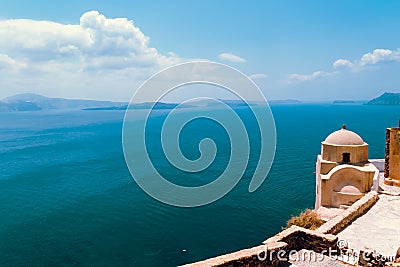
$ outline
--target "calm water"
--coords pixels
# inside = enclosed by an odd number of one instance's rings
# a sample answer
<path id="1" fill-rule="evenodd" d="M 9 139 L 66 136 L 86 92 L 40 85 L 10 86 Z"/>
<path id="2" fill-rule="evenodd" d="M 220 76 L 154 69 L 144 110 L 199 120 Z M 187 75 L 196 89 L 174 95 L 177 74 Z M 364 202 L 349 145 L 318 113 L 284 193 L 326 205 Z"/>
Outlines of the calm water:
<path id="1" fill-rule="evenodd" d="M 272 106 L 277 128 L 277 148 L 275 160 L 268 178 L 256 192 L 251 194 L 247 192 L 249 181 L 257 159 L 257 134 L 251 137 L 252 155 L 247 172 L 237 187 L 221 200 L 203 207 L 187 209 L 171 207 L 153 200 L 138 187 L 130 176 L 123 157 L 121 141 L 123 111 L 89 111 L 14 113 L 0 113 L 0 265 L 38 265 L 155 266 L 174 266 L 256 245 L 279 231 L 289 217 L 314 204 L 314 174 L 315 160 L 320 148 L 320 142 L 331 132 L 340 128 L 344 122 L 348 128 L 359 133 L 370 146 L 370 158 L 382 158 L 384 154 L 385 128 L 396 125 L 400 115 L 400 107 L 341 105 Z M 183 152 L 190 157 L 196 158 L 198 140 L 206 136 L 201 130 L 208 122 L 199 121 L 183 132 L 187 142 L 182 144 Z M 226 164 L 227 143 L 222 130 L 215 128 L 210 135 L 218 142 L 219 160 L 212 165 L 212 172 L 218 173 Z M 160 159 L 160 171 L 173 176 L 178 181 L 188 181 L 187 177 L 181 177 Z M 163 114 L 153 117 L 155 137 Z M 256 130 L 251 121 L 248 125 L 252 133 Z M 240 114 L 245 119 L 247 110 L 241 110 Z M 152 145 L 157 148 L 157 140 Z"/>

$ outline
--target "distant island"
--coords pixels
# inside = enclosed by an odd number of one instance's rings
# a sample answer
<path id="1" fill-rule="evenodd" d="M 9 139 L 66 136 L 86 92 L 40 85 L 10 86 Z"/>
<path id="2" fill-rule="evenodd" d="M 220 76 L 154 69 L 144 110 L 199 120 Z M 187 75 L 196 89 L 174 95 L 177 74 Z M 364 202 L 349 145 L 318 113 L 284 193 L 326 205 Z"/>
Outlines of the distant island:
<path id="1" fill-rule="evenodd" d="M 334 99 L 333 104 L 344 105 L 348 104 L 353 105 L 353 104 L 370 105 L 400 105 L 400 93 L 394 93 L 386 92 L 381 95 L 371 100 L 363 100 L 365 101 L 359 100 L 335 100 Z"/>
<path id="2" fill-rule="evenodd" d="M 353 100 L 352 100 L 334 100 L 333 103 L 336 104 L 353 104 L 357 102 Z"/>
<path id="3" fill-rule="evenodd" d="M 125 110 L 129 108 L 129 110 L 144 109 L 153 109 L 157 110 L 168 109 L 173 109 L 178 106 L 178 104 L 172 103 L 170 103 L 158 102 L 154 104 L 153 102 L 143 102 L 145 103 L 131 104 L 126 104 L 122 106 L 101 107 L 90 108 L 86 108 L 83 110 Z M 184 107 L 191 107 L 188 105 L 181 105 Z"/>
<path id="4" fill-rule="evenodd" d="M 52 98 L 39 95 L 35 94 L 25 93 L 27 94 L 20 94 L 5 98 L 0 101 L 0 111 L 4 112 L 25 111 L 55 110 L 66 109 L 64 110 L 73 109 L 99 108 L 125 106 L 128 104 L 125 102 L 118 102 L 104 101 L 90 100 L 74 99 Z"/>
<path id="5" fill-rule="evenodd" d="M 298 100 L 291 99 L 287 99 L 285 100 L 272 100 L 268 101 L 270 105 L 271 104 L 281 105 L 286 104 L 288 105 L 293 104 L 302 104 L 302 102 Z"/>
<path id="6" fill-rule="evenodd" d="M 158 103 L 148 102 L 130 104 L 127 102 L 119 102 L 92 100 L 76 99 L 52 98 L 36 94 L 26 93 L 24 94 L 19 94 L 5 98 L 0 100 L 0 112 L 36 111 L 47 110 L 121 110 L 152 109 L 159 110 L 176 108 L 179 104 L 178 103 L 174 103 L 156 102 Z M 332 104 L 343 105 L 349 104 L 352 105 L 356 104 L 377 105 L 400 105 L 400 93 L 391 93 L 387 92 L 369 101 L 351 100 L 334 100 Z M 179 106 L 183 108 L 207 107 L 212 108 L 216 106 L 215 102 L 204 99 L 199 99 L 201 100 L 190 101 Z M 238 108 L 248 106 L 256 106 L 263 105 L 262 102 L 252 101 L 246 103 L 240 100 L 226 100 L 220 99 L 218 100 L 234 108 Z M 271 105 L 291 105 L 302 104 L 302 101 L 291 99 L 284 100 L 270 100 L 267 102 Z"/>
<path id="7" fill-rule="evenodd" d="M 99 100 L 70 99 L 58 98 L 53 98 L 31 93 L 26 93 L 24 94 L 19 94 L 5 98 L 0 100 L 0 112 L 38 111 L 49 110 L 125 110 L 150 109 L 159 110 L 176 108 L 178 105 L 183 108 L 191 108 L 202 107 L 213 108 L 218 104 L 207 99 L 205 99 L 190 101 L 184 104 L 159 102 L 147 102 L 131 104 L 127 102 L 97 101 Z M 241 100 L 231 100 L 217 99 L 233 108 L 264 105 L 262 102 L 252 101 L 246 103 Z M 287 100 L 273 100 L 269 101 L 269 104 L 275 105 L 290 104 L 301 104 L 302 102 L 297 100 L 289 99 Z"/>
<path id="8" fill-rule="evenodd" d="M 376 98 L 373 99 L 366 104 L 370 105 L 400 105 L 400 93 L 393 93 L 385 92 L 380 96 Z"/>

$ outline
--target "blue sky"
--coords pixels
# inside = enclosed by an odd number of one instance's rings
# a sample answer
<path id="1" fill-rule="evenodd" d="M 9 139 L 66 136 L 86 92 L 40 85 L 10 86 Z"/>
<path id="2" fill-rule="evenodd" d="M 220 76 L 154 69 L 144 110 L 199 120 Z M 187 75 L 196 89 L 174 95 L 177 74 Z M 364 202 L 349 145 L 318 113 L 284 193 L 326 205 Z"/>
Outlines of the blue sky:
<path id="1" fill-rule="evenodd" d="M 339 99 L 368 99 L 387 91 L 400 91 L 398 75 L 400 68 L 400 36 L 398 32 L 400 24 L 400 1 L 160 1 L 87 1 L 2 1 L 0 15 L 0 98 L 17 93 L 31 92 L 60 97 L 128 100 L 137 87 L 147 78 L 164 67 L 194 59 L 204 59 L 228 64 L 251 76 L 269 99 L 296 99 L 313 101 Z M 126 18 L 118 21 L 114 18 Z"/>

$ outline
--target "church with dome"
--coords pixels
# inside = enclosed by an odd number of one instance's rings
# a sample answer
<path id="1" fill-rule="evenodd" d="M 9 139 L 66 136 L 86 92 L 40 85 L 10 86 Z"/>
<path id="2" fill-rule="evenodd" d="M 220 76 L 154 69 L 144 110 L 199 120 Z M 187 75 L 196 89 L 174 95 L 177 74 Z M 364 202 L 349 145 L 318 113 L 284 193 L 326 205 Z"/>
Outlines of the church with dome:
<path id="1" fill-rule="evenodd" d="M 400 120 L 399 127 L 386 128 L 385 158 L 369 159 L 368 145 L 361 136 L 350 130 L 344 125 L 338 130 L 328 135 L 321 143 L 321 153 L 317 156 L 316 167 L 316 194 L 315 209 L 312 213 L 305 212 L 290 220 L 290 225 L 280 232 L 264 241 L 260 245 L 184 266 L 188 267 L 217 266 L 400 266 L 400 230 L 399 226 L 400 220 Z M 315 210 L 319 220 L 315 219 Z M 293 261 L 290 255 L 296 255 Z"/>
<path id="2" fill-rule="evenodd" d="M 320 210 L 326 208 L 330 208 L 345 209 L 358 200 L 371 190 L 377 190 L 379 171 L 373 164 L 368 161 L 368 144 L 356 133 L 347 129 L 345 125 L 341 129 L 332 133 L 322 142 L 321 153 L 317 158 L 316 167 L 316 198 L 315 209 Z"/>

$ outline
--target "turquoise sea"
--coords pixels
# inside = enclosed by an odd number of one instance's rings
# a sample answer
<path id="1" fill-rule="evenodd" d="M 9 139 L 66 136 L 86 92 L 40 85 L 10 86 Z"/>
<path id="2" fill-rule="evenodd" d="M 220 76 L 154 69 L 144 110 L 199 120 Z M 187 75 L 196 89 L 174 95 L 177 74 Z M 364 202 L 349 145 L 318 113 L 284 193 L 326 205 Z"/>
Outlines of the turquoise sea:
<path id="1" fill-rule="evenodd" d="M 400 114 L 400 107 L 356 105 L 305 104 L 301 105 L 277 105 L 271 107 L 275 120 L 277 132 L 277 145 L 276 156 L 271 170 L 264 184 L 254 194 L 247 191 L 252 172 L 257 161 L 258 138 L 251 137 L 252 153 L 247 171 L 237 186 L 222 199 L 206 206 L 195 208 L 177 208 L 156 201 L 141 190 L 131 177 L 124 160 L 121 141 L 121 130 L 124 111 L 57 111 L 0 113 L 0 266 L 174 266 L 257 245 L 270 236 L 278 232 L 290 216 L 314 205 L 315 178 L 313 173 L 315 166 L 316 155 L 320 152 L 320 143 L 329 133 L 340 128 L 343 123 L 347 124 L 347 128 L 360 134 L 369 145 L 370 158 L 384 158 L 385 128 L 397 125 Z M 150 129 L 154 142 L 149 142 L 156 152 L 153 159 L 164 174 L 172 174 L 173 180 L 191 182 L 190 178 L 174 170 L 161 158 L 157 158 L 158 133 L 165 111 L 160 111 L 151 119 L 154 127 Z M 205 137 L 204 129 L 213 129 L 208 121 L 199 121 L 183 132 L 183 152 L 196 159 L 198 141 Z M 209 132 L 218 145 L 219 153 L 204 181 L 224 170 L 229 145 L 223 131 L 217 127 Z M 245 119 L 248 110 L 239 108 L 237 112 Z M 256 132 L 256 126 L 249 121 L 248 132 Z M 203 178 L 196 175 L 196 181 Z"/>

